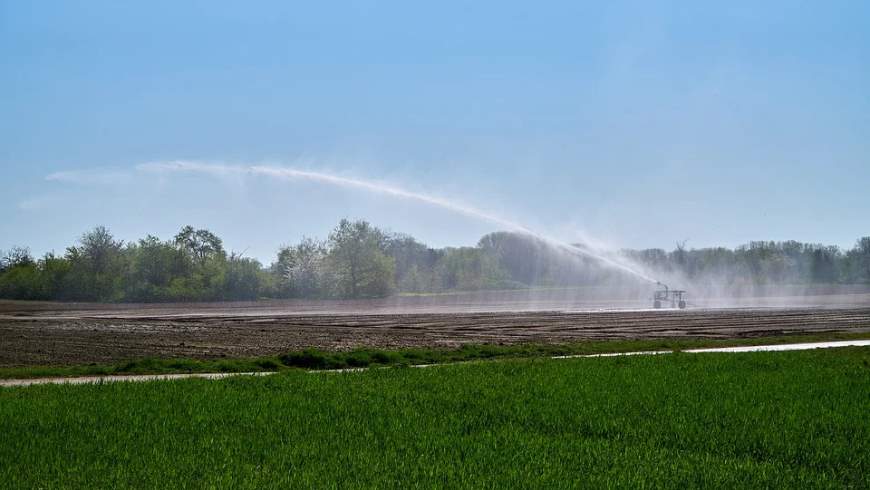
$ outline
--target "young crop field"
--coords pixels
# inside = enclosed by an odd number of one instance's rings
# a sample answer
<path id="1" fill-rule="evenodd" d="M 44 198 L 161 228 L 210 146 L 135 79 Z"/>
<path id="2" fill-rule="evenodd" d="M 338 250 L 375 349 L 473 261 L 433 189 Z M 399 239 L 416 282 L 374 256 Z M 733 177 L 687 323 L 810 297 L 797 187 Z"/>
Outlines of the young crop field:
<path id="1" fill-rule="evenodd" d="M 575 487 L 592 486 L 867 487 L 870 481 L 870 347 L 812 351 L 738 354 L 684 354 L 587 359 L 533 359 L 452 365 L 421 369 L 402 367 L 342 373 L 312 373 L 291 369 L 269 377 L 67 386 L 63 385 L 0 389 L 0 479 L 5 487 L 231 487 L 235 488 L 386 487 Z"/>

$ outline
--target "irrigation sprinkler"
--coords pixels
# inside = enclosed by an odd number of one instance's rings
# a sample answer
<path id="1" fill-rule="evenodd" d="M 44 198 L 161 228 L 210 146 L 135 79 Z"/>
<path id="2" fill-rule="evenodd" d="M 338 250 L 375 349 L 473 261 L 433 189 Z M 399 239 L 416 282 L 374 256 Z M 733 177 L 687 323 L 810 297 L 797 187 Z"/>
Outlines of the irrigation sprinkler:
<path id="1" fill-rule="evenodd" d="M 686 302 L 684 298 L 686 291 L 682 290 L 670 289 L 668 286 L 657 281 L 656 284 L 664 289 L 655 290 L 653 300 L 653 308 L 658 309 L 669 303 L 671 308 L 686 309 Z"/>

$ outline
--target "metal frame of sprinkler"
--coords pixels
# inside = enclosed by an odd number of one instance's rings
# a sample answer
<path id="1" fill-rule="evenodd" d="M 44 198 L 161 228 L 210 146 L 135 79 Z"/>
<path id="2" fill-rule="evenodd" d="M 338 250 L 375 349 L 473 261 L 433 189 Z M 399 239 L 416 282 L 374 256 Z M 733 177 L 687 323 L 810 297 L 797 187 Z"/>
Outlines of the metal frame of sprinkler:
<path id="1" fill-rule="evenodd" d="M 658 309 L 662 308 L 663 304 L 670 303 L 670 307 L 673 308 L 686 309 L 686 302 L 684 298 L 686 291 L 682 290 L 669 289 L 669 287 L 657 280 L 656 285 L 663 287 L 663 289 L 655 290 L 653 298 L 653 308 Z"/>

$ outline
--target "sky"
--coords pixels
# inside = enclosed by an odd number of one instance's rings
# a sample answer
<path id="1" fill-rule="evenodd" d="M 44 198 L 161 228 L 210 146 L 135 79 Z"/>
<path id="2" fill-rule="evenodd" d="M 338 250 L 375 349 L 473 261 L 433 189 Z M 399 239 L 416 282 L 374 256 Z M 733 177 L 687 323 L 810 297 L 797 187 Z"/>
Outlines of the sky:
<path id="1" fill-rule="evenodd" d="M 870 231 L 870 2 L 575 2 L 422 2 L 20 1 L 0 0 L 0 249 L 26 244 L 36 254 L 61 252 L 89 228 L 104 224 L 119 238 L 132 241 L 150 233 L 168 240 L 185 224 L 211 229 L 222 237 L 228 249 L 270 262 L 278 248 L 306 236 L 325 237 L 340 218 L 361 218 L 392 231 L 408 233 L 433 246 L 473 245 L 484 234 L 504 226 L 429 202 L 316 179 L 280 178 L 250 168 L 280 168 L 337 176 L 436 197 L 436 201 L 471 207 L 563 240 L 583 240 L 614 248 L 737 246 L 752 240 L 797 240 L 850 247 Z M 170 165 L 180 162 L 205 171 L 174 171 Z"/>

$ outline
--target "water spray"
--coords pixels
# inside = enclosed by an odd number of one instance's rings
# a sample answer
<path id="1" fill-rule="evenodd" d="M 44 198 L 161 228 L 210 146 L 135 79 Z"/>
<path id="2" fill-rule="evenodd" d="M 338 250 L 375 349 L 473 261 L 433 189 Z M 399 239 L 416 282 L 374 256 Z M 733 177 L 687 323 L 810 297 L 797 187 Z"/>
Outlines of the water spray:
<path id="1" fill-rule="evenodd" d="M 474 207 L 456 203 L 441 197 L 411 191 L 383 183 L 356 178 L 352 178 L 321 172 L 302 170 L 284 167 L 260 165 L 242 166 L 217 164 L 188 161 L 172 161 L 168 162 L 147 163 L 137 166 L 138 170 L 153 172 L 187 172 L 202 173 L 220 176 L 238 174 L 266 176 L 288 180 L 307 180 L 341 187 L 361 189 L 369 192 L 418 201 L 481 220 L 487 221 L 542 241 L 564 252 L 577 256 L 587 257 L 614 268 L 632 275 L 647 282 L 659 284 L 659 282 L 646 274 L 622 262 L 595 252 L 582 245 L 571 244 L 532 230 L 525 226 L 483 210 Z"/>

